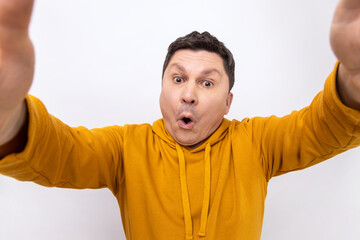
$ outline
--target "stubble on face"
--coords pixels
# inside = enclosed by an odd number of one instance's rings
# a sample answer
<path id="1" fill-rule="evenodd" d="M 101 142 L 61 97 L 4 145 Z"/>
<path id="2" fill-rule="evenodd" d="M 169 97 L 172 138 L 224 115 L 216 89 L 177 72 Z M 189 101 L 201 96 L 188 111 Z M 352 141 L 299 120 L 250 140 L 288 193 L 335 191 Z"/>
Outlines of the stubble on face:
<path id="1" fill-rule="evenodd" d="M 218 54 L 202 50 L 197 51 L 189 50 L 179 50 L 173 56 L 164 74 L 160 99 L 160 105 L 164 120 L 166 129 L 170 134 L 179 144 L 193 148 L 200 145 L 218 128 L 222 121 L 224 115 L 228 113 L 232 99 L 232 93 L 229 93 L 229 81 L 223 65 L 223 61 Z"/>

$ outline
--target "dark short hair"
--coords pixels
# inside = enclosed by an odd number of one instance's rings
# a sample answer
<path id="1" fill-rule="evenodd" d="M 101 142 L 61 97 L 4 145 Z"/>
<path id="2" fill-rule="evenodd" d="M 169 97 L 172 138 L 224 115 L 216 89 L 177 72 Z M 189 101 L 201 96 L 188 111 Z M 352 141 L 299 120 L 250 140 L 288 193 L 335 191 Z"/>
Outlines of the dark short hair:
<path id="1" fill-rule="evenodd" d="M 218 40 L 217 38 L 206 31 L 202 33 L 197 32 L 196 30 L 185 36 L 177 38 L 176 40 L 169 45 L 168 50 L 163 66 L 162 77 L 171 59 L 175 52 L 182 49 L 199 50 L 205 50 L 211 52 L 217 53 L 223 60 L 224 67 L 229 79 L 229 91 L 231 90 L 234 84 L 235 78 L 234 79 L 235 62 L 232 54 L 229 49 L 225 47 L 224 43 Z"/>

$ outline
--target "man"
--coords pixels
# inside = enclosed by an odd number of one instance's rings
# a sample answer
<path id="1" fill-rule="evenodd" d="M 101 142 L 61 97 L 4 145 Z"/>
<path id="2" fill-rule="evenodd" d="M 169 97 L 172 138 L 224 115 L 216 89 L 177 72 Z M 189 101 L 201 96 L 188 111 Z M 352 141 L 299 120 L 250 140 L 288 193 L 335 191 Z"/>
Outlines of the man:
<path id="1" fill-rule="evenodd" d="M 310 107 L 283 118 L 257 118 L 241 122 L 224 120 L 223 116 L 228 112 L 232 101 L 233 66 L 231 53 L 207 33 L 201 34 L 194 33 L 179 39 L 170 47 L 164 66 L 160 104 L 164 119 L 149 125 L 128 125 L 124 127 L 111 127 L 89 131 L 83 128 L 69 128 L 48 114 L 38 99 L 26 95 L 33 73 L 33 51 L 27 35 L 27 28 L 32 6 L 31 1 L 18 1 L 0 3 L 2 64 L 1 93 L 1 142 L 4 157 L 0 164 L 0 172 L 24 180 L 31 180 L 46 186 L 85 188 L 109 187 L 118 199 L 126 235 L 130 239 L 200 239 L 204 237 L 208 239 L 259 239 L 260 235 L 267 181 L 273 176 L 310 166 L 358 144 L 357 131 L 360 113 L 342 105 L 335 92 L 338 92 L 344 104 L 359 110 L 358 73 L 357 69 L 360 65 L 356 58 L 359 50 L 354 36 L 355 30 L 349 29 L 355 21 L 347 16 L 354 16 L 356 1 L 341 1 L 333 22 L 332 41 L 334 50 L 341 63 L 330 76 L 324 92 L 318 95 Z M 16 142 L 23 140 L 23 148 L 17 144 L 15 149 L 11 149 L 11 142 L 15 135 Z M 28 140 L 22 137 L 21 130 L 28 128 Z"/>

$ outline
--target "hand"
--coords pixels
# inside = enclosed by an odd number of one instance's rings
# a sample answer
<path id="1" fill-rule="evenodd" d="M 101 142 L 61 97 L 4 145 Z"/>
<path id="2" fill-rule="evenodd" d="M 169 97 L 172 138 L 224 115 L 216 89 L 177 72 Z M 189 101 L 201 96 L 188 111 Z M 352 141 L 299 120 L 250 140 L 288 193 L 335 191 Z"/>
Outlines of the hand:
<path id="1" fill-rule="evenodd" d="M 12 29 L 24 30 L 27 31 L 29 24 L 31 16 L 34 1 L 32 0 L 0 0 L 0 26 L 2 30 L 5 28 L 9 30 Z"/>
<path id="2" fill-rule="evenodd" d="M 331 46 L 336 56 L 340 62 L 340 65 L 338 75 L 338 91 L 341 98 L 345 105 L 360 110 L 360 0 L 340 0 L 334 14 L 330 37 Z"/>
<path id="3" fill-rule="evenodd" d="M 26 109 L 24 101 L 33 79 L 34 71 L 34 50 L 28 34 L 28 28 L 31 16 L 33 4 L 33 0 L 0 0 L 0 145 L 11 139 L 21 127 L 26 115 Z"/>
<path id="4" fill-rule="evenodd" d="M 26 95 L 33 79 L 34 65 L 34 52 L 32 44 L 28 35 L 28 28 L 33 5 L 33 0 L 0 0 L 0 120 L 5 111 L 11 110 L 22 102 Z"/>

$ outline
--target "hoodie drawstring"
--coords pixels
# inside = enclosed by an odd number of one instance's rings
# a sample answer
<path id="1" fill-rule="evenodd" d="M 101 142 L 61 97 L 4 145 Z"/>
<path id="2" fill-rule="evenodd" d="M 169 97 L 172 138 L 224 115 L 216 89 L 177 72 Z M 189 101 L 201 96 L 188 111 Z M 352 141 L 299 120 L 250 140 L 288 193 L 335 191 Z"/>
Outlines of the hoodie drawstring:
<path id="1" fill-rule="evenodd" d="M 187 182 L 186 173 L 186 167 L 184 153 L 180 145 L 176 144 L 176 148 L 179 162 L 180 178 L 182 197 L 184 216 L 185 225 L 186 239 L 193 239 L 192 219 L 190 207 Z M 203 237 L 207 234 L 205 232 L 207 223 L 209 206 L 210 200 L 210 185 L 211 187 L 210 180 L 211 174 L 210 157 L 211 147 L 208 142 L 205 149 L 205 166 L 204 193 L 203 204 L 201 214 L 200 229 L 198 235 Z"/>
<path id="2" fill-rule="evenodd" d="M 182 197 L 183 206 L 185 225 L 186 239 L 193 239 L 192 221 L 190 207 L 188 192 L 187 185 L 186 174 L 185 163 L 185 159 L 183 151 L 180 146 L 177 143 L 176 146 L 178 156 L 180 173 L 180 178 Z"/>
<path id="3" fill-rule="evenodd" d="M 198 233 L 199 236 L 205 236 L 205 233 L 208 215 L 209 206 L 210 198 L 210 188 L 211 184 L 210 179 L 211 168 L 210 163 L 210 155 L 211 147 L 209 143 L 206 145 L 205 152 L 205 171 L 204 190 L 203 207 L 202 205 L 201 220 L 200 229 Z"/>

